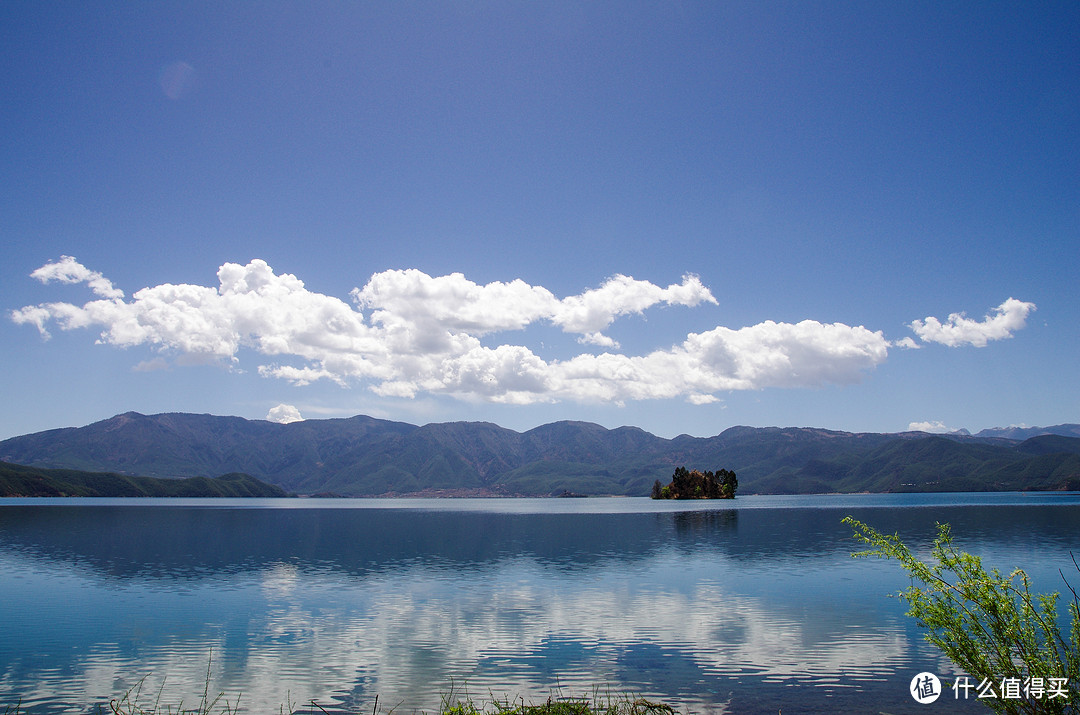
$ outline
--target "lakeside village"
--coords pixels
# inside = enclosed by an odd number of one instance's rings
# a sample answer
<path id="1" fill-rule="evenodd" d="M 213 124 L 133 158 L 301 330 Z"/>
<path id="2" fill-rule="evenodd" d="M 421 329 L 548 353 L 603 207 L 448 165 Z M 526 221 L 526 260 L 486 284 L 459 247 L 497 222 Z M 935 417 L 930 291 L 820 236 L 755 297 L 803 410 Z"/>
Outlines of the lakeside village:
<path id="1" fill-rule="evenodd" d="M 701 472 L 697 470 L 689 471 L 684 467 L 680 467 L 675 470 L 670 484 L 664 487 L 659 480 L 655 481 L 651 494 L 651 499 L 734 499 L 738 484 L 736 474 L 732 471 L 722 469 L 716 472 L 709 471 Z"/>

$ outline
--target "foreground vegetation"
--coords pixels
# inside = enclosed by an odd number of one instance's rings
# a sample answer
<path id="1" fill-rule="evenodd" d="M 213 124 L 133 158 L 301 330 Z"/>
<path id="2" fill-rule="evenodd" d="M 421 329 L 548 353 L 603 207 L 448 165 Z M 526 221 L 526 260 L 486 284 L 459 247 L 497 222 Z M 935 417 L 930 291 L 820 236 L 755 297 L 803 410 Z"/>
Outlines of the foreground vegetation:
<path id="1" fill-rule="evenodd" d="M 603 701 L 592 701 L 580 699 L 550 699 L 540 704 L 496 702 L 486 707 L 479 707 L 471 701 L 442 704 L 439 715 L 674 715 L 675 711 L 671 706 L 639 698 Z M 233 715 L 248 711 L 241 706 L 239 695 L 233 703 L 220 696 L 212 701 L 204 701 L 195 707 L 185 710 L 182 703 L 172 706 L 155 703 L 151 706 L 144 706 L 126 699 L 111 701 L 108 710 L 99 707 L 98 712 L 102 714 L 119 715 Z M 280 707 L 279 715 L 326 715 L 343 711 L 328 710 L 314 701 L 302 706 Z M 21 715 L 22 711 L 19 706 L 3 710 L 4 715 Z"/>
<path id="2" fill-rule="evenodd" d="M 674 708 L 669 705 L 643 698 L 603 696 L 596 692 L 590 697 L 549 696 L 545 702 L 538 704 L 527 703 L 522 699 L 518 701 L 493 699 L 488 703 L 478 706 L 468 695 L 460 696 L 453 691 L 444 696 L 437 715 L 676 715 Z M 205 685 L 196 705 L 185 707 L 183 700 L 174 705 L 163 703 L 163 686 L 155 693 L 143 693 L 144 678 L 118 698 L 111 699 L 107 708 L 99 704 L 95 715 L 233 715 L 250 712 L 243 704 L 240 693 L 232 700 L 223 693 L 212 695 L 210 688 L 210 667 L 208 663 Z M 353 715 L 350 711 L 332 709 L 313 700 L 303 704 L 292 702 L 291 697 L 279 707 L 279 715 Z M 21 705 L 5 708 L 0 715 L 23 715 Z M 379 696 L 372 703 L 371 715 L 379 714 Z M 396 712 L 396 707 L 383 708 L 387 715 Z M 368 715 L 358 710 L 354 715 Z"/>
<path id="3" fill-rule="evenodd" d="M 672 715 L 675 711 L 671 706 L 646 700 L 642 698 L 634 699 L 625 698 L 617 700 L 558 699 L 554 700 L 550 698 L 544 703 L 531 705 L 523 703 L 517 704 L 509 702 L 495 703 L 488 709 L 477 708 L 471 701 L 450 705 L 445 702 L 440 715 Z"/>
<path id="4" fill-rule="evenodd" d="M 1028 575 L 1020 568 L 1004 576 L 996 569 L 986 570 L 978 556 L 962 552 L 953 547 L 949 526 L 940 524 L 928 564 L 917 558 L 896 534 L 886 535 L 848 516 L 844 521 L 855 529 L 855 538 L 874 548 L 853 556 L 874 556 L 897 560 L 911 577 L 913 584 L 899 596 L 909 605 L 909 612 L 926 631 L 925 638 L 939 648 L 976 686 L 986 682 L 999 694 L 1007 682 L 1044 686 L 1057 684 L 1065 696 L 1051 699 L 1046 693 L 1022 687 L 1015 698 L 998 697 L 981 699 L 987 706 L 1000 713 L 1080 713 L 1080 596 L 1069 586 L 1073 599 L 1067 606 L 1071 624 L 1068 639 L 1058 627 L 1057 594 L 1031 594 Z"/>

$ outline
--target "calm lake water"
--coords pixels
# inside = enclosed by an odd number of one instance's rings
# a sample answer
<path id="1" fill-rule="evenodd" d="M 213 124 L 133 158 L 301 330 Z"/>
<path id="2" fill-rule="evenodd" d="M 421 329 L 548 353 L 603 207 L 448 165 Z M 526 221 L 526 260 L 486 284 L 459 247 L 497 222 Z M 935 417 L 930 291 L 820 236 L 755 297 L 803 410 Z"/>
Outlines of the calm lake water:
<path id="1" fill-rule="evenodd" d="M 370 713 L 378 693 L 380 712 L 436 711 L 443 693 L 468 693 L 475 701 L 626 693 L 661 699 L 692 713 L 989 712 L 978 702 L 955 701 L 950 690 L 934 705 L 917 705 L 908 693 L 909 681 L 920 670 L 949 675 L 955 670 L 929 646 L 895 594 L 909 583 L 896 563 L 849 557 L 858 546 L 840 519 L 849 514 L 886 532 L 898 531 L 911 546 L 928 547 L 938 522 L 951 522 L 956 543 L 1004 570 L 1023 565 L 1042 591 L 1065 591 L 1058 568 L 1077 576 L 1068 552 L 1080 552 L 1080 493 L 972 495 L 749 496 L 723 502 L 656 502 L 646 499 L 328 500 L 0 500 L 0 710 L 19 701 L 27 712 L 88 712 L 145 678 L 140 703 L 152 704 L 165 677 L 163 704 L 197 705 L 209 666 L 211 695 L 222 690 L 250 713 L 278 713 L 287 700 L 306 713 L 312 706 Z"/>

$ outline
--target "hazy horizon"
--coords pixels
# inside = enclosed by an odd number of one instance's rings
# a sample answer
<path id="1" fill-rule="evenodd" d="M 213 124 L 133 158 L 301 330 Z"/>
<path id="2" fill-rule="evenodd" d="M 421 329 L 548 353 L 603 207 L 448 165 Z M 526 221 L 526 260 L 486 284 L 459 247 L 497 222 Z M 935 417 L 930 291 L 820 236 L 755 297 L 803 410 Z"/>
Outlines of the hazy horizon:
<path id="1" fill-rule="evenodd" d="M 520 433 L 558 422 L 581 422 L 599 425 L 605 429 L 612 430 L 625 427 L 641 429 L 663 439 L 671 439 L 683 435 L 698 438 L 714 437 L 731 428 L 748 427 L 754 429 L 817 429 L 836 432 L 865 433 L 876 433 L 872 430 L 843 430 L 824 425 L 757 425 L 735 424 L 725 426 L 717 432 L 709 434 L 679 433 L 669 434 L 657 433 L 634 424 L 620 424 L 610 425 L 584 420 L 565 419 L 542 423 L 522 428 L 509 427 L 487 420 L 441 420 L 429 422 L 410 422 L 406 420 L 387 420 L 410 424 L 417 427 L 430 425 L 459 422 L 476 423 L 485 422 Z M 313 417 L 296 420 L 289 417 L 281 418 L 281 410 L 271 409 L 271 414 L 263 418 L 251 418 L 233 414 L 194 413 L 174 411 L 143 413 L 132 410 L 96 419 L 84 424 L 65 424 L 32 432 L 0 436 L 0 441 L 54 429 L 78 428 L 113 419 L 133 412 L 148 417 L 166 414 L 192 414 L 289 424 L 302 421 L 325 419 L 349 419 L 355 417 L 370 417 L 376 419 L 388 419 L 362 413 L 338 417 Z M 1057 424 L 1039 425 L 1016 424 L 981 427 L 974 429 L 963 427 L 944 432 L 935 425 L 909 425 L 910 429 L 882 433 L 924 432 L 928 434 L 951 435 L 966 433 L 975 436 L 985 431 L 1047 429 L 1064 425 L 1080 424 L 1072 421 Z M 271 416 L 276 412 L 278 417 Z"/>

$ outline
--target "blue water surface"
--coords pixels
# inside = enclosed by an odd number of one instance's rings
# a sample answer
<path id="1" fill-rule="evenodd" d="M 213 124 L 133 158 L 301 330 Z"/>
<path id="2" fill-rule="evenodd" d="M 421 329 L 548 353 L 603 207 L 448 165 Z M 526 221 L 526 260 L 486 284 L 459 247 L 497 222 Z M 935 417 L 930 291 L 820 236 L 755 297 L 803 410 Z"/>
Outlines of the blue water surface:
<path id="1" fill-rule="evenodd" d="M 21 702 L 24 713 L 89 712 L 141 684 L 140 703 L 197 706 L 209 675 L 211 696 L 222 691 L 246 712 L 326 711 L 371 712 L 378 694 L 380 712 L 433 712 L 444 697 L 538 701 L 551 697 L 644 696 L 695 713 L 984 712 L 980 702 L 955 700 L 950 690 L 934 705 L 917 705 L 907 691 L 910 679 L 923 670 L 950 677 L 956 670 L 929 645 L 894 594 L 910 584 L 896 563 L 849 556 L 860 547 L 840 519 L 849 514 L 926 552 L 940 522 L 951 523 L 956 544 L 1004 570 L 1023 565 L 1041 591 L 1064 591 L 1062 575 L 1077 574 L 1069 552 L 1080 552 L 1080 493 L 752 496 L 717 502 L 675 502 L 633 498 L 541 499 L 363 499 L 353 500 L 1 499 L 0 509 L 0 708 Z"/>

